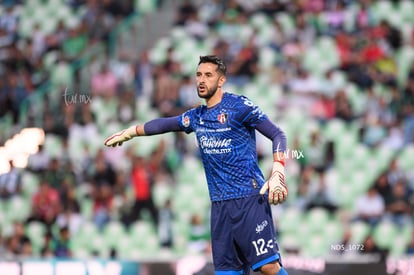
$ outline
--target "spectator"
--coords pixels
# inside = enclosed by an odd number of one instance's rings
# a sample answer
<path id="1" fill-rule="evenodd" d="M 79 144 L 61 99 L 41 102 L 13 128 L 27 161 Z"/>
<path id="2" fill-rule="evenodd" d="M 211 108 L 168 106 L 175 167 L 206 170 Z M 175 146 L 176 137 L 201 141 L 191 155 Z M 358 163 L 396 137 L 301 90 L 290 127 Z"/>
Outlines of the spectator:
<path id="1" fill-rule="evenodd" d="M 118 119 L 121 123 L 126 124 L 132 123 L 136 116 L 136 109 L 137 111 L 135 100 L 135 95 L 133 91 L 127 90 L 120 95 L 120 97 L 117 114 L 118 112 Z"/>
<path id="2" fill-rule="evenodd" d="M 393 158 L 390 163 L 388 168 L 386 172 L 389 183 L 392 187 L 394 185 L 398 182 L 403 181 L 406 179 L 406 175 L 404 171 L 399 165 L 399 163 L 398 158 Z"/>
<path id="3" fill-rule="evenodd" d="M 163 207 L 159 210 L 159 216 L 158 221 L 159 219 L 158 230 L 158 236 L 160 240 L 160 243 L 161 247 L 170 248 L 172 248 L 174 244 L 173 223 L 174 218 L 174 214 L 172 208 L 172 204 L 171 200 L 168 199 L 165 203 Z"/>
<path id="4" fill-rule="evenodd" d="M 71 236 L 73 236 L 77 233 L 83 222 L 84 218 L 80 212 L 80 204 L 76 196 L 76 187 L 72 185 L 67 185 L 64 191 L 61 195 L 62 209 L 58 215 L 56 220 L 56 224 L 61 228 L 64 227 L 68 227 L 70 232 Z"/>
<path id="5" fill-rule="evenodd" d="M 92 76 L 91 83 L 92 96 L 107 98 L 108 99 L 113 97 L 116 95 L 116 91 L 118 83 L 118 80 L 117 80 L 115 75 L 110 69 L 109 63 L 107 62 L 101 66 L 100 71 Z"/>
<path id="6" fill-rule="evenodd" d="M 134 193 L 134 200 L 132 208 L 130 211 L 130 213 L 123 218 L 125 224 L 128 226 L 135 221 L 141 218 L 141 213 L 144 209 L 148 210 L 155 225 L 158 225 L 158 211 L 154 203 L 152 195 L 152 186 L 154 183 L 149 172 L 149 165 L 147 161 L 144 157 L 140 156 L 133 156 L 133 164 L 131 172 L 131 182 Z"/>
<path id="7" fill-rule="evenodd" d="M 44 172 L 42 176 L 46 182 L 48 182 L 51 187 L 57 190 L 59 190 L 61 187 L 65 178 L 66 172 L 61 164 L 61 160 L 57 157 L 53 157 L 50 161 L 48 167 Z"/>
<path id="8" fill-rule="evenodd" d="M 31 256 L 33 252 L 32 250 L 32 246 L 31 241 L 27 235 L 25 233 L 25 228 L 23 223 L 19 222 L 15 222 L 13 225 L 13 234 L 8 238 L 7 243 L 7 248 L 9 252 L 14 257 L 19 257 L 21 256 L 26 257 Z"/>
<path id="9" fill-rule="evenodd" d="M 70 236 L 76 236 L 84 221 L 84 217 L 81 214 L 79 210 L 74 207 L 76 206 L 70 205 L 63 208 L 63 209 L 58 215 L 55 224 L 60 228 L 67 227 L 69 230 Z"/>
<path id="10" fill-rule="evenodd" d="M 324 173 L 327 168 L 327 161 L 326 157 L 327 147 L 328 143 L 327 142 L 322 135 L 320 131 L 315 130 L 310 133 L 310 144 L 305 147 L 303 154 L 305 157 L 306 164 L 312 167 L 318 174 Z"/>
<path id="11" fill-rule="evenodd" d="M 135 65 L 134 76 L 135 88 L 136 93 L 135 93 L 137 97 L 146 96 L 144 97 L 149 97 L 152 89 L 153 83 L 153 78 L 152 74 L 154 65 L 150 62 L 149 57 L 149 53 L 146 51 L 144 51 Z"/>
<path id="12" fill-rule="evenodd" d="M 51 259 L 55 258 L 54 251 L 53 252 L 51 243 L 53 239 L 53 234 L 50 232 L 46 232 L 46 234 L 45 234 L 42 247 L 40 251 L 40 255 L 43 259 L 47 259 L 47 258 Z"/>
<path id="13" fill-rule="evenodd" d="M 321 207 L 332 213 L 333 213 L 337 210 L 338 206 L 336 200 L 335 192 L 327 183 L 325 179 L 325 173 L 323 172 L 318 174 L 319 178 L 316 184 L 310 184 L 307 196 L 308 197 L 307 210 L 317 207 Z"/>
<path id="14" fill-rule="evenodd" d="M 334 99 L 335 101 L 335 117 L 345 121 L 346 122 L 351 122 L 354 118 L 354 116 L 351 104 L 349 99 L 346 94 L 347 93 L 343 90 L 339 90 L 336 94 Z"/>
<path id="15" fill-rule="evenodd" d="M 322 92 L 318 94 L 317 99 L 313 104 L 311 108 L 310 109 L 310 114 L 317 120 L 322 124 L 323 124 L 335 117 L 335 105 L 333 100 L 328 94 L 327 96 L 327 92 Z"/>
<path id="16" fill-rule="evenodd" d="M 49 156 L 45 151 L 44 146 L 43 144 L 39 144 L 37 153 L 30 155 L 27 168 L 28 170 L 33 172 L 39 175 L 44 173 L 45 171 L 49 166 L 50 157 Z"/>
<path id="17" fill-rule="evenodd" d="M 409 255 L 413 255 L 414 253 L 414 230 L 411 231 L 411 236 L 406 248 L 405 253 Z"/>
<path id="18" fill-rule="evenodd" d="M 168 64 L 157 67 L 154 76 L 154 89 L 152 98 L 152 102 L 153 106 L 160 111 L 162 115 L 167 116 L 176 114 L 176 108 L 179 98 L 179 83 L 178 79 L 171 74 Z"/>
<path id="19" fill-rule="evenodd" d="M 358 250 L 359 253 L 363 255 L 375 255 L 380 256 L 380 261 L 383 262 L 385 261 L 387 254 L 388 256 L 388 251 L 379 247 L 376 242 L 372 234 L 369 234 L 364 240 L 362 244 L 363 245 L 363 249 Z"/>
<path id="20" fill-rule="evenodd" d="M 374 186 L 371 186 L 364 195 L 360 196 L 356 201 L 354 221 L 361 221 L 365 222 L 371 226 L 375 226 L 383 217 L 385 213 L 385 204 L 384 200 L 378 192 Z"/>
<path id="21" fill-rule="evenodd" d="M 406 86 L 403 92 L 402 101 L 401 99 L 402 104 L 400 114 L 402 118 L 403 127 L 404 133 L 404 144 L 406 145 L 414 142 L 414 80 L 414 69 L 412 69 L 410 74 L 413 75 L 412 77 L 408 79 Z"/>
<path id="22" fill-rule="evenodd" d="M 38 190 L 32 197 L 31 213 L 27 221 L 28 222 L 35 221 L 39 221 L 45 224 L 48 228 L 50 230 L 56 219 L 61 210 L 61 204 L 58 191 L 54 188 L 44 179 L 42 179 Z"/>
<path id="23" fill-rule="evenodd" d="M 200 101 L 196 94 L 195 92 L 194 94 L 194 84 L 192 78 L 188 75 L 184 75 L 182 78 L 179 89 L 179 106 L 183 108 L 183 109 L 187 109 L 196 106 Z"/>
<path id="24" fill-rule="evenodd" d="M 55 257 L 60 258 L 71 258 L 72 256 L 72 247 L 70 237 L 70 233 L 68 227 L 63 227 L 59 229 L 59 233 L 58 236 L 53 237 L 52 241 L 50 242 L 51 248 Z"/>
<path id="25" fill-rule="evenodd" d="M 205 225 L 201 216 L 197 214 L 193 214 L 191 217 L 190 224 L 190 232 L 188 246 L 189 251 L 193 253 L 202 253 L 206 251 L 209 247 L 210 242 L 209 241 L 209 237 L 210 239 L 209 233 L 208 226 Z"/>
<path id="26" fill-rule="evenodd" d="M 95 157 L 94 162 L 87 170 L 87 180 L 92 184 L 92 188 L 96 188 L 102 185 L 106 185 L 115 186 L 117 179 L 117 172 L 113 168 L 111 164 L 107 161 L 102 150 L 97 152 Z"/>
<path id="27" fill-rule="evenodd" d="M 391 186 L 389 182 L 388 177 L 386 172 L 384 172 L 377 176 L 377 177 L 375 180 L 373 185 L 378 193 L 380 194 L 384 201 L 384 202 L 388 201 L 389 197 L 391 193 Z"/>
<path id="28" fill-rule="evenodd" d="M 10 170 L 7 173 L 0 175 L 0 199 L 8 199 L 14 196 L 19 195 L 22 193 L 22 174 L 21 170 L 14 166 L 14 164 L 12 160 L 10 160 L 9 163 Z"/>
<path id="29" fill-rule="evenodd" d="M 400 180 L 393 185 L 390 196 L 386 202 L 386 217 L 399 226 L 403 226 L 411 222 L 411 218 L 413 210 L 410 204 L 410 200 L 407 187 L 404 180 Z"/>
<path id="30" fill-rule="evenodd" d="M 113 206 L 113 195 L 111 186 L 107 185 L 108 184 L 104 184 L 96 187 L 92 193 L 93 205 L 93 210 L 92 217 L 93 221 L 100 231 L 104 231 L 103 230 L 105 226 L 111 219 L 112 212 Z"/>

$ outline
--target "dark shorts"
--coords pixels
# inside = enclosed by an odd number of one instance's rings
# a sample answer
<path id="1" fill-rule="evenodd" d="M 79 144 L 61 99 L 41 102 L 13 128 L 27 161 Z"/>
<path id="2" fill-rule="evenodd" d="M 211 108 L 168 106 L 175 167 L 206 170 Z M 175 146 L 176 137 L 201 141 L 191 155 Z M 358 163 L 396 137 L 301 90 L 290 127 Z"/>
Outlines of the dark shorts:
<path id="1" fill-rule="evenodd" d="M 261 195 L 256 195 L 250 197 L 217 202 L 212 202 L 211 215 L 211 226 L 212 246 L 213 260 L 215 268 L 215 274 L 249 274 L 244 272 L 250 268 L 256 271 L 262 266 L 266 264 L 280 259 L 274 226 L 272 216 L 271 209 L 266 197 Z"/>

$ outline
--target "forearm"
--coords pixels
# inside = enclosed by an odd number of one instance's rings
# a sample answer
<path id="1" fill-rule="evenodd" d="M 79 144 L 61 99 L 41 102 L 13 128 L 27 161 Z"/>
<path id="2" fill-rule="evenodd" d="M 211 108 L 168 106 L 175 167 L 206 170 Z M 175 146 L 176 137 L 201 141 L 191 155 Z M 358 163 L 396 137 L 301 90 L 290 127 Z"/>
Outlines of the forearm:
<path id="1" fill-rule="evenodd" d="M 272 141 L 273 155 L 275 161 L 278 160 L 284 160 L 286 148 L 286 137 L 283 131 L 269 120 L 267 120 L 269 119 L 265 120 L 256 127 L 257 130 Z"/>
<path id="2" fill-rule="evenodd" d="M 171 117 L 159 118 L 149 121 L 142 125 L 138 125 L 137 128 L 137 134 L 140 136 L 147 136 L 161 134 L 169 132 L 174 132 L 181 131 L 181 129 L 178 122 L 178 118 L 176 115 L 175 117 Z"/>

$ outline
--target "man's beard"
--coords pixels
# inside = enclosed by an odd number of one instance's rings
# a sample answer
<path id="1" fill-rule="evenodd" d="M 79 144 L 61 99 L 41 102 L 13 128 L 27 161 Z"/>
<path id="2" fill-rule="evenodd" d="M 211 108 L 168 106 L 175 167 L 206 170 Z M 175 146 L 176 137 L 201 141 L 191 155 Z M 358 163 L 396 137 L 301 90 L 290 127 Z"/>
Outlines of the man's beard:
<path id="1" fill-rule="evenodd" d="M 201 93 L 199 87 L 197 87 L 198 96 L 201 98 L 206 99 L 210 99 L 216 92 L 218 88 L 218 87 L 216 84 L 214 87 L 207 89 L 207 93 L 206 95 L 204 91 L 202 92 Z"/>

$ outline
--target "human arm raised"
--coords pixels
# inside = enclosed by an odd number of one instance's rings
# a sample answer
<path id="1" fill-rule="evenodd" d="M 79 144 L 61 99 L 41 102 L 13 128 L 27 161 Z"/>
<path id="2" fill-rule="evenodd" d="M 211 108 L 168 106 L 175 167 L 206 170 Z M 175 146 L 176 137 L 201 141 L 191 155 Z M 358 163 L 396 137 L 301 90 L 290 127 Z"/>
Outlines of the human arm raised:
<path id="1" fill-rule="evenodd" d="M 138 136 L 147 136 L 161 134 L 163 133 L 180 131 L 181 129 L 178 122 L 178 117 L 173 117 L 158 118 L 150 121 L 143 124 L 133 125 L 127 128 L 112 135 L 106 139 L 104 143 L 106 146 L 113 147 L 120 146 L 126 141 Z"/>

